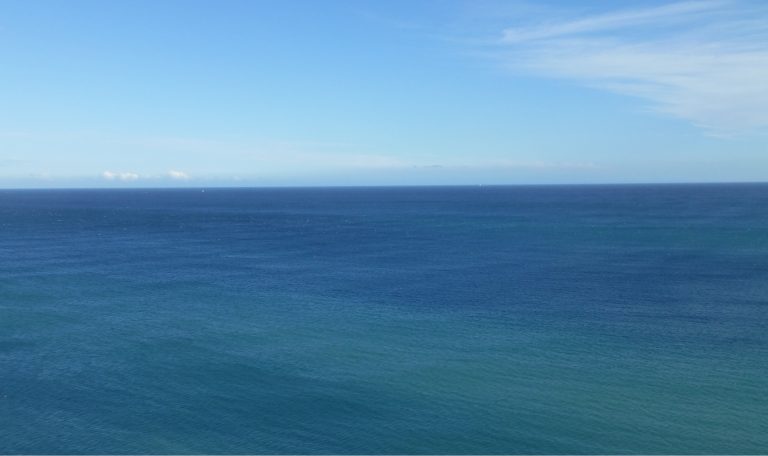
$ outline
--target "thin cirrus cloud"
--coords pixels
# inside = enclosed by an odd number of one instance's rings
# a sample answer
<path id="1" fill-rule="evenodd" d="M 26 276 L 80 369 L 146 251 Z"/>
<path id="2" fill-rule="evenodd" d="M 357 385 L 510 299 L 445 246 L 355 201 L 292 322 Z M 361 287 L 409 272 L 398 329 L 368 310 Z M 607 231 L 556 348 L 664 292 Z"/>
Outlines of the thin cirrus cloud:
<path id="1" fill-rule="evenodd" d="M 648 100 L 653 110 L 685 120 L 716 134 L 733 134 L 768 129 L 768 8 L 752 3 L 702 0 L 673 3 L 644 9 L 623 10 L 577 17 L 557 22 L 544 22 L 507 28 L 498 43 L 504 48 L 504 61 L 512 70 L 578 81 L 582 84 Z"/>

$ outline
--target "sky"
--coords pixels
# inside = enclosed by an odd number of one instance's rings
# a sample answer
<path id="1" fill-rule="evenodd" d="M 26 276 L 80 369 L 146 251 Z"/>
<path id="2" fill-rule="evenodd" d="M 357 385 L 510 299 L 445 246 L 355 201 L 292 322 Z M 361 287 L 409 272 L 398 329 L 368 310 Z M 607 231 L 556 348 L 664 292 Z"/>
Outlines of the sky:
<path id="1" fill-rule="evenodd" d="M 218 0 L 84 1 L 0 0 L 0 188 L 354 185 L 437 185 L 768 181 L 768 2 L 746 0 L 628 1 L 368 0 Z"/>

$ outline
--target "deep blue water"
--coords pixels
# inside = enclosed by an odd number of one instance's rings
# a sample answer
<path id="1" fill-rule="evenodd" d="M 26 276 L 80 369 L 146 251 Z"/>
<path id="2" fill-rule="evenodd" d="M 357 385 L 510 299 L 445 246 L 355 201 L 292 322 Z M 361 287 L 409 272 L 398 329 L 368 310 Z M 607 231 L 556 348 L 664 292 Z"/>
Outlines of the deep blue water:
<path id="1" fill-rule="evenodd" d="M 768 185 L 717 185 L 276 189 L 0 191 L 0 453 L 766 453 L 768 440 Z"/>

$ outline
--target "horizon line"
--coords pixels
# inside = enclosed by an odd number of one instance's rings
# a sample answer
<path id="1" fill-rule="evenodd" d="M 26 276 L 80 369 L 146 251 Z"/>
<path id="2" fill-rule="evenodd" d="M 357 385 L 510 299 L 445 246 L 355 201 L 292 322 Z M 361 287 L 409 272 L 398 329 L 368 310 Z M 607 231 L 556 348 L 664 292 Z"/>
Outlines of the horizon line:
<path id="1" fill-rule="evenodd" d="M 467 188 L 490 187 L 575 187 L 642 186 L 683 186 L 706 185 L 768 185 L 768 181 L 701 181 L 681 182 L 677 181 L 663 182 L 616 182 L 594 183 L 526 183 L 504 184 L 397 184 L 375 185 L 271 185 L 225 186 L 221 185 L 201 186 L 129 187 L 0 187 L 0 191 L 55 191 L 68 190 L 77 191 L 100 190 L 104 191 L 161 190 L 233 190 L 238 189 L 242 190 L 295 189 L 374 189 L 397 188 Z"/>

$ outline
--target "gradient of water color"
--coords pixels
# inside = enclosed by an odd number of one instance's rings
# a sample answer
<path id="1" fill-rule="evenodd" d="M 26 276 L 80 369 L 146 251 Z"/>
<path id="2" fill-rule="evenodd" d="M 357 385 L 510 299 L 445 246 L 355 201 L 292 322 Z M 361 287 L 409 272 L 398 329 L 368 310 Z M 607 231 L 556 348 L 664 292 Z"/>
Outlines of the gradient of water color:
<path id="1" fill-rule="evenodd" d="M 768 442 L 768 185 L 269 189 L 0 191 L 0 453 L 765 453 Z"/>

